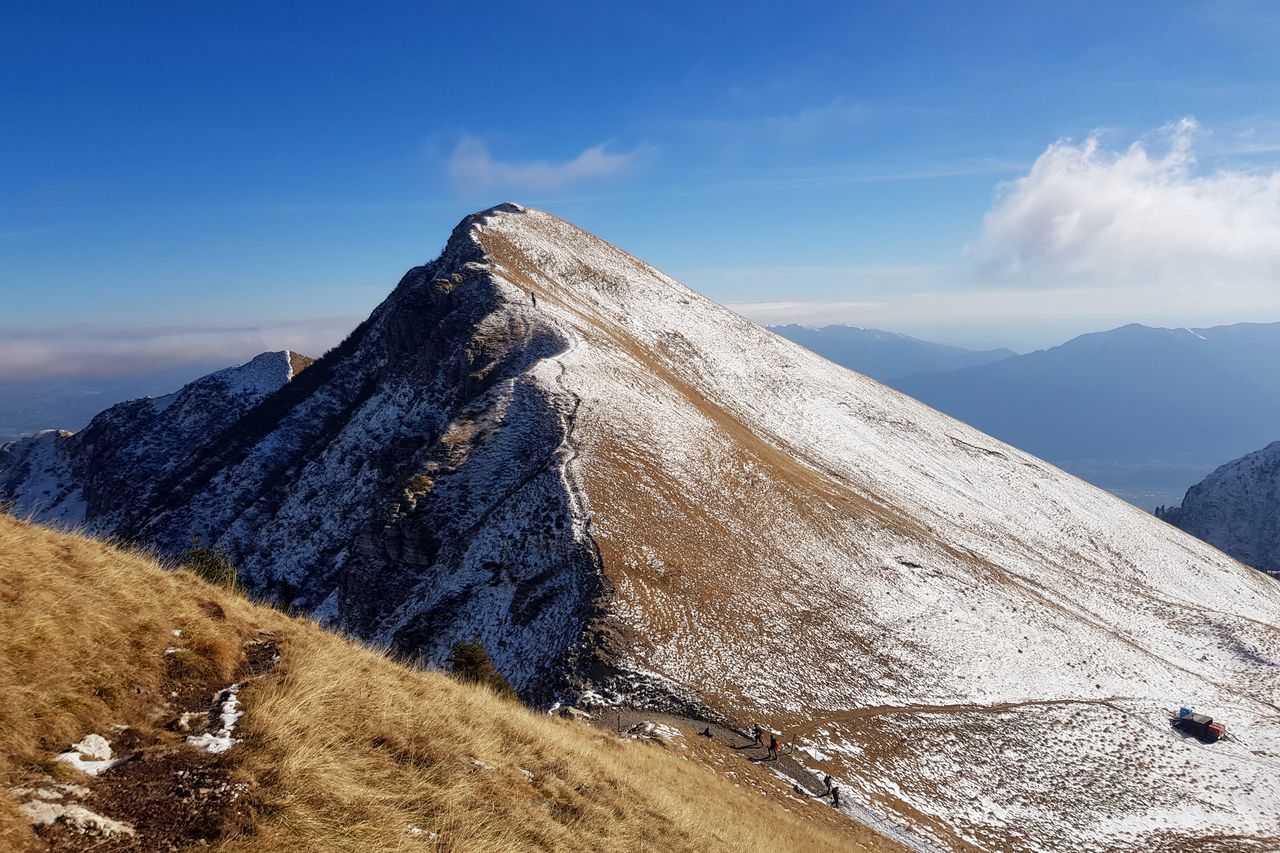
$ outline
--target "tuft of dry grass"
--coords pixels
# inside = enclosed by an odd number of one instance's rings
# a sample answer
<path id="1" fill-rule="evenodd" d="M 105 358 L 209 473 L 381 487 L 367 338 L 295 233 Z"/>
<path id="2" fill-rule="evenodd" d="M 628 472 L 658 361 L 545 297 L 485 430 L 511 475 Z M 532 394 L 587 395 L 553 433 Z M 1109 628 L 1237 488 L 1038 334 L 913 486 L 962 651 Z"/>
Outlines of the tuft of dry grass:
<path id="1" fill-rule="evenodd" d="M 230 680 L 241 662 L 243 643 L 267 629 L 279 640 L 280 661 L 274 670 L 248 683 L 241 692 L 245 713 L 237 733 L 244 741 L 232 750 L 238 775 L 254 780 L 262 807 L 251 837 L 224 840 L 223 851 L 366 851 L 437 850 L 506 853 L 530 850 L 848 851 L 897 849 L 868 830 L 737 787 L 671 749 L 619 739 L 604 731 L 532 712 L 481 687 L 406 668 L 373 650 L 211 586 L 187 572 L 166 570 L 148 557 L 78 536 L 53 532 L 0 516 L 0 694 L 0 784 L 5 790 L 31 771 L 48 769 L 50 756 L 86 734 L 116 725 L 153 726 L 164 693 L 182 681 Z M 0 848 L 19 849 L 33 841 L 31 830 L 4 795 L 0 797 Z M 181 654 L 163 652 L 182 630 Z"/>

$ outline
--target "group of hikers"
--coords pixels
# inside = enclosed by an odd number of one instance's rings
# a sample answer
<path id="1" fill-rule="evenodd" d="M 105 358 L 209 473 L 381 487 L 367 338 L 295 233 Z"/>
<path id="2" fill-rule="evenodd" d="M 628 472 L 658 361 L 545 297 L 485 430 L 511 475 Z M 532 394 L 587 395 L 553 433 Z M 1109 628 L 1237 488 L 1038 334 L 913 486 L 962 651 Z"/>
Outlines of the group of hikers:
<path id="1" fill-rule="evenodd" d="M 840 789 L 834 785 L 831 777 L 828 773 L 823 779 L 824 792 L 818 796 L 824 799 L 830 796 L 833 807 L 839 808 L 840 802 Z M 766 760 L 777 761 L 781 744 L 777 734 L 770 731 Z M 763 746 L 764 730 L 759 723 L 755 723 L 752 730 L 753 739 L 756 746 Z M 793 785 L 793 789 L 798 793 L 806 793 L 797 785 Z M 709 726 L 705 733 L 709 736 L 710 732 Z"/>
<path id="2" fill-rule="evenodd" d="M 776 734 L 770 732 L 770 739 L 767 752 L 769 758 L 776 761 L 778 757 L 778 752 L 781 744 Z M 759 746 L 763 745 L 763 735 L 764 731 L 760 725 L 756 723 L 753 728 L 753 736 L 755 745 Z"/>

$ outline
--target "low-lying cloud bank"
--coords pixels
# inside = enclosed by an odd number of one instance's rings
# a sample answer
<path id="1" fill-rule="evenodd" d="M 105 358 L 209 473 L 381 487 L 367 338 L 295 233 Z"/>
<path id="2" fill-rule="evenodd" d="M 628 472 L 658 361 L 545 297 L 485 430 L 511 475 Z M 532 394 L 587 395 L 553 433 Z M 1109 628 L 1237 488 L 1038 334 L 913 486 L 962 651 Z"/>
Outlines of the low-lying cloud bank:
<path id="1" fill-rule="evenodd" d="M 358 323 L 360 318 L 337 317 L 293 322 L 239 327 L 135 327 L 75 326 L 29 331 L 0 331 L 0 381 L 22 381 L 74 376 L 121 376 L 153 372 L 186 364 L 238 364 L 264 351 L 290 349 L 316 358 L 342 340 Z"/>

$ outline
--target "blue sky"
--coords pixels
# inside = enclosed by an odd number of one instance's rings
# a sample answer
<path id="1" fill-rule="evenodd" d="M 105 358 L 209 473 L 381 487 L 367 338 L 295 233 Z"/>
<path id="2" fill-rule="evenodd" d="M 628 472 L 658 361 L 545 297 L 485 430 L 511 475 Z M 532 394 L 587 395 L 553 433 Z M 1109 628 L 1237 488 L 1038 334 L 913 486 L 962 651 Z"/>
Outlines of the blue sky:
<path id="1" fill-rule="evenodd" d="M 134 359 L 237 356 L 271 345 L 321 350 L 382 300 L 406 268 L 432 258 L 462 215 L 508 198 L 548 209 L 609 239 L 709 295 L 763 321 L 851 322 L 970 345 L 1046 346 L 1078 332 L 1134 321 L 1174 325 L 1280 320 L 1280 51 L 1280 8 L 1271 3 L 805 3 L 491 4 L 326 3 L 120 4 L 7 4 L 0 35 L 0 251 L 0 374 L 129 366 Z"/>

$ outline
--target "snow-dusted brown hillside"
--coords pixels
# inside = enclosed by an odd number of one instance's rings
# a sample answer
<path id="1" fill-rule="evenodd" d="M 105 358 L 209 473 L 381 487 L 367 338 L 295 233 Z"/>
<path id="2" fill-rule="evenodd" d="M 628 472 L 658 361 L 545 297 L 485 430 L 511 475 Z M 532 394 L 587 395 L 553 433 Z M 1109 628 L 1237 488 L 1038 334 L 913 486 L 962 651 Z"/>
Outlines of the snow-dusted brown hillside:
<path id="1" fill-rule="evenodd" d="M 181 462 L 114 529 L 177 550 L 198 532 L 230 553 L 254 588 L 370 638 L 439 661 L 453 640 L 479 636 L 526 697 L 645 703 L 779 726 L 799 759 L 842 784 L 851 816 L 886 815 L 925 847 L 1034 850 L 1217 849 L 1280 844 L 1280 584 L 1075 478 L 767 332 L 606 243 L 546 213 L 506 204 L 464 220 L 439 260 L 410 271 L 390 298 L 339 348 L 247 413 L 216 447 Z M 1233 739 L 1205 746 L 1169 729 L 1169 710 L 1188 703 L 1231 724 Z"/>

